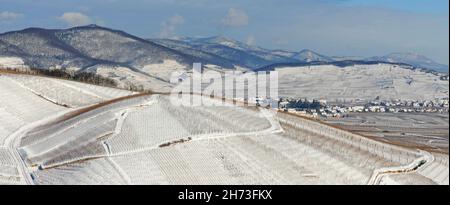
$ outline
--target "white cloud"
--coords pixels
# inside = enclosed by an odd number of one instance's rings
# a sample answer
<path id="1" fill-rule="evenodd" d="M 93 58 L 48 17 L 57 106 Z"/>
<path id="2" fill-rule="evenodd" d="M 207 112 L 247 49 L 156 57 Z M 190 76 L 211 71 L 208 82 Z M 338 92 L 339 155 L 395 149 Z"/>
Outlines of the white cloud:
<path id="1" fill-rule="evenodd" d="M 226 26 L 235 27 L 245 26 L 248 25 L 249 21 L 249 18 L 246 12 L 245 11 L 233 8 L 231 8 L 228 10 L 228 14 L 222 19 L 221 23 Z"/>
<path id="2" fill-rule="evenodd" d="M 184 23 L 185 21 L 183 17 L 179 15 L 174 15 L 167 20 L 163 22 L 162 22 L 161 26 L 162 26 L 160 33 L 160 37 L 163 38 L 171 38 L 175 36 L 175 33 L 176 27 Z"/>
<path id="3" fill-rule="evenodd" d="M 24 15 L 20 13 L 18 13 L 7 11 L 2 11 L 4 12 L 0 12 L 0 21 L 8 21 L 17 19 L 22 17 Z"/>
<path id="4" fill-rule="evenodd" d="M 252 35 L 251 35 L 247 37 L 246 44 L 250 45 L 254 45 L 256 40 L 256 38 Z"/>
<path id="5" fill-rule="evenodd" d="M 90 17 L 82 13 L 76 12 L 66 12 L 61 16 L 57 18 L 65 22 L 67 25 L 72 26 L 79 26 L 86 25 L 92 23 L 92 21 Z"/>

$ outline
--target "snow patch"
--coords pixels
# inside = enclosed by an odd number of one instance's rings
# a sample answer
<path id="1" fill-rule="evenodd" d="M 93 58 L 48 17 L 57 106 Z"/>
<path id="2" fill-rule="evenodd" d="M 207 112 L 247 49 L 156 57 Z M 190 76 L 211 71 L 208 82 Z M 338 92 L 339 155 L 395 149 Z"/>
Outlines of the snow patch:
<path id="1" fill-rule="evenodd" d="M 156 77 L 162 79 L 166 81 L 170 81 L 171 74 L 176 71 L 185 70 L 186 66 L 181 64 L 174 60 L 164 60 L 163 63 L 157 64 L 151 64 L 145 65 L 142 69 L 144 72 Z"/>
<path id="2" fill-rule="evenodd" d="M 28 68 L 28 67 L 21 58 L 15 57 L 0 57 L 0 68 L 20 69 L 24 69 Z"/>

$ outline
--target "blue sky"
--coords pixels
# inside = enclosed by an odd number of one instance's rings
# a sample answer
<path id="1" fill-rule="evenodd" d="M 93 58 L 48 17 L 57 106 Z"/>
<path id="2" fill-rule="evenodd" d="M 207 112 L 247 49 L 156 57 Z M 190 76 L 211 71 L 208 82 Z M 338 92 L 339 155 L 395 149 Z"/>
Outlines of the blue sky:
<path id="1" fill-rule="evenodd" d="M 94 23 L 108 27 L 123 30 L 135 35 L 146 38 L 156 38 L 160 37 L 173 38 L 182 36 L 203 37 L 221 35 L 264 47 L 286 49 L 295 51 L 307 48 L 315 50 L 326 55 L 370 56 L 383 55 L 392 52 L 411 52 L 425 55 L 441 63 L 449 64 L 449 0 L 86 0 L 85 0 L 0 0 L 0 33 L 30 27 L 65 28 L 77 25 Z"/>
<path id="2" fill-rule="evenodd" d="M 347 5 L 358 6 L 374 6 L 391 8 L 416 12 L 427 12 L 437 14 L 448 14 L 448 9 L 449 9 L 448 5 L 449 1 L 439 0 L 346 0 L 348 1 L 343 0 Z"/>

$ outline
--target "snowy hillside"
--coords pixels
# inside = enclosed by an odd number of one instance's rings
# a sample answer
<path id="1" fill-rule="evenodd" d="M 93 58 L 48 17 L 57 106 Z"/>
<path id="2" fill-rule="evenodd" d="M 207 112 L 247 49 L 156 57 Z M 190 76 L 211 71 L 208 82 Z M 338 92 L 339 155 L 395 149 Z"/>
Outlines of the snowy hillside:
<path id="1" fill-rule="evenodd" d="M 437 71 L 444 72 L 448 73 L 449 69 L 448 65 L 439 64 L 432 60 L 422 55 L 411 53 L 392 53 L 390 54 L 385 56 L 368 58 L 367 60 L 383 61 L 387 62 L 398 63 L 403 63 L 412 65 L 418 67 L 425 68 Z"/>
<path id="2" fill-rule="evenodd" d="M 259 69 L 276 64 L 314 63 L 320 62 L 325 63 L 345 61 L 362 61 L 373 62 L 371 61 L 413 65 L 411 66 L 442 72 L 448 73 L 448 65 L 443 65 L 435 62 L 427 57 L 416 54 L 406 53 L 394 53 L 380 57 L 343 56 L 327 56 L 309 49 L 305 49 L 297 52 L 279 49 L 271 50 L 248 44 L 224 37 L 221 36 L 202 38 L 182 38 L 178 40 L 158 39 L 151 40 L 180 52 L 192 55 L 194 50 L 197 55 L 193 56 L 198 56 L 200 51 L 203 55 L 207 54 L 214 55 L 215 62 L 219 62 L 219 58 L 223 61 L 224 59 L 233 64 L 249 68 L 253 70 Z"/>
<path id="3" fill-rule="evenodd" d="M 148 69 L 160 66 L 164 66 L 166 62 L 176 62 L 179 66 L 175 67 L 180 70 L 188 70 L 194 62 L 203 62 L 203 60 L 196 57 L 184 54 L 162 46 L 149 41 L 144 40 L 121 31 L 114 30 L 93 25 L 61 30 L 53 30 L 37 28 L 33 28 L 0 34 L 0 67 L 7 68 L 27 67 L 37 69 L 56 69 L 72 73 L 89 72 L 113 79 L 123 88 L 137 87 L 140 86 L 146 89 L 155 90 L 160 89 L 162 84 L 167 84 L 168 78 L 161 78 L 152 75 L 156 72 Z M 173 70 L 159 70 L 158 75 L 168 76 Z M 174 65 L 171 63 L 165 67 Z"/>
<path id="4" fill-rule="evenodd" d="M 342 67 L 334 65 L 324 65 L 293 67 L 279 67 L 275 69 L 279 74 L 279 95 L 287 97 L 303 97 L 313 99 L 326 99 L 330 101 L 350 101 L 358 99 L 372 100 L 378 96 L 382 99 L 389 99 L 430 100 L 436 98 L 448 98 L 449 92 L 449 81 L 442 78 L 444 74 L 431 73 L 418 69 L 411 69 L 410 67 L 391 64 L 374 64 L 372 65 L 356 64 Z"/>
<path id="5" fill-rule="evenodd" d="M 443 71 L 445 66 L 438 64 L 423 56 L 412 54 L 395 53 L 387 56 L 362 59 L 358 57 L 329 57 L 307 49 L 297 52 L 265 49 L 220 36 L 207 38 L 182 38 L 178 40 L 164 39 L 153 39 L 147 40 L 119 31 L 93 25 L 85 26 L 59 30 L 53 29 L 32 28 L 0 34 L 0 68 L 25 69 L 40 69 L 59 70 L 73 74 L 90 73 L 113 80 L 121 88 L 137 90 L 147 90 L 167 92 L 174 86 L 169 83 L 171 74 L 175 71 L 186 71 L 191 69 L 193 63 L 198 62 L 218 70 L 272 70 L 279 67 L 330 66 L 346 67 L 358 64 L 363 65 L 376 65 L 385 62 L 404 65 L 408 64 L 416 67 Z M 348 73 L 351 78 L 358 75 L 359 71 L 355 70 Z M 403 74 L 396 74 L 391 78 L 408 78 Z M 281 81 L 290 81 L 285 78 Z"/>
<path id="6" fill-rule="evenodd" d="M 291 57 L 298 60 L 302 62 L 310 62 L 317 61 L 326 62 L 330 62 L 334 61 L 332 58 L 319 54 L 311 50 L 306 49 L 297 53 L 292 56 Z"/>
<path id="7" fill-rule="evenodd" d="M 192 49 L 217 56 L 221 57 L 221 58 L 233 63 L 233 64 L 252 69 L 255 69 L 276 63 L 287 62 L 300 62 L 288 56 L 278 55 L 271 50 L 265 49 L 255 46 L 250 45 L 224 37 L 218 36 L 219 37 L 199 38 L 183 38 L 179 40 L 173 40 L 169 41 L 165 40 L 154 40 L 165 46 L 170 47 L 184 53 L 186 48 Z"/>

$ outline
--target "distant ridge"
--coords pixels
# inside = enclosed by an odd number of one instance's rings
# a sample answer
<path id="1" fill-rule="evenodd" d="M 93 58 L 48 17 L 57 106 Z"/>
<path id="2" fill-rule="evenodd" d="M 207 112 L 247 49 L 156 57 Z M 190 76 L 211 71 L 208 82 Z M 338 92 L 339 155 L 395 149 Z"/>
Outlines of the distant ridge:
<path id="1" fill-rule="evenodd" d="M 368 58 L 367 60 L 374 60 L 387 62 L 400 63 L 404 63 L 412 65 L 418 67 L 425 68 L 441 72 L 445 72 L 448 73 L 449 71 L 449 67 L 450 66 L 437 63 L 434 61 L 422 55 L 417 54 L 413 53 L 403 53 L 397 52 L 399 53 L 392 53 L 385 56 Z"/>
<path id="2" fill-rule="evenodd" d="M 12 31 L 0 34 L 0 67 L 56 70 L 70 74 L 91 73 L 107 79 L 111 79 L 121 88 L 137 90 L 159 90 L 168 91 L 173 85 L 169 82 L 174 71 L 189 71 L 194 63 L 201 63 L 209 69 L 223 70 L 262 71 L 272 70 L 279 67 L 297 67 L 315 65 L 334 65 L 340 67 L 350 66 L 359 64 L 363 65 L 384 63 L 400 65 L 410 69 L 420 69 L 426 72 L 442 72 L 448 74 L 448 66 L 439 64 L 424 56 L 410 53 L 394 53 L 380 57 L 363 58 L 355 57 L 331 57 L 306 49 L 296 52 L 281 50 L 271 50 L 244 43 L 221 36 L 202 38 L 157 39 L 144 39 L 122 31 L 91 24 L 84 26 L 62 29 L 29 28 L 17 31 Z"/>
<path id="3" fill-rule="evenodd" d="M 333 65 L 339 67 L 346 67 L 358 65 L 369 65 L 384 64 L 388 64 L 401 66 L 404 68 L 415 69 L 419 69 L 426 72 L 437 73 L 436 71 L 422 68 L 415 67 L 411 65 L 403 63 L 396 63 L 380 61 L 371 61 L 351 60 L 346 60 L 342 61 L 325 62 L 317 61 L 312 62 L 294 63 L 284 63 L 274 64 L 254 70 L 257 71 L 272 71 L 276 69 L 276 68 L 289 67 L 304 67 L 308 66 L 329 65 Z"/>
<path id="4" fill-rule="evenodd" d="M 189 53 L 193 50 L 221 57 L 231 63 L 248 68 L 252 70 L 259 70 L 274 64 L 295 64 L 314 63 L 321 62 L 325 63 L 336 62 L 343 62 L 348 61 L 368 63 L 373 62 L 379 62 L 405 64 L 420 68 L 441 72 L 448 73 L 448 66 L 437 63 L 427 57 L 410 53 L 394 53 L 380 57 L 371 57 L 367 58 L 354 56 L 328 56 L 321 54 L 309 49 L 304 49 L 298 52 L 289 51 L 278 49 L 274 50 L 266 49 L 256 46 L 250 45 L 221 36 L 213 36 L 215 37 L 197 38 L 192 38 L 186 37 L 175 40 L 173 39 L 152 39 L 162 45 L 185 53 Z"/>

